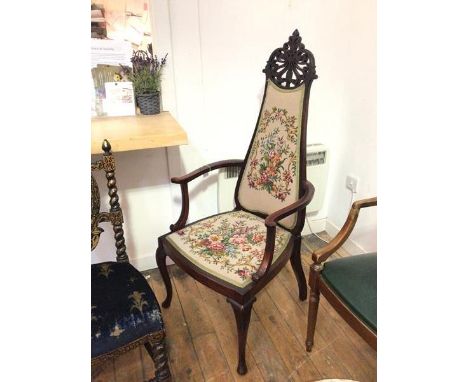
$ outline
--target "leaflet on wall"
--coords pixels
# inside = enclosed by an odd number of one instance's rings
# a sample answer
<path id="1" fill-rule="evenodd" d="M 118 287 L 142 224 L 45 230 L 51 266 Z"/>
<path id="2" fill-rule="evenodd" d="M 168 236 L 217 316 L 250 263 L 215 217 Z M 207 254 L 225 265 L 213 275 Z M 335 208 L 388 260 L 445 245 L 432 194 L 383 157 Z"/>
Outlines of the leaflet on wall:
<path id="1" fill-rule="evenodd" d="M 131 67 L 131 59 L 133 51 L 131 43 L 128 41 L 108 40 L 102 39 L 91 39 L 91 68 L 97 67 L 98 64 L 112 65 L 117 66 L 122 65 Z"/>

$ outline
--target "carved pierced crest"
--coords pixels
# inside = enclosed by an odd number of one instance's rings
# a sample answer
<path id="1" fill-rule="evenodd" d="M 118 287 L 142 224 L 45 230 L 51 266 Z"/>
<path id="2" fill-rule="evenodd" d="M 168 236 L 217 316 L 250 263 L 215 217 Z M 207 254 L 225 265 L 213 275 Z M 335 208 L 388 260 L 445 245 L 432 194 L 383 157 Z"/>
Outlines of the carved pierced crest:
<path id="1" fill-rule="evenodd" d="M 313 55 L 309 50 L 305 49 L 304 45 L 297 29 L 296 29 L 285 44 L 280 48 L 275 49 L 270 56 L 266 66 L 263 71 L 269 79 L 275 83 L 278 87 L 289 89 L 295 88 L 306 82 L 310 82 L 317 78 L 315 67 L 315 60 Z"/>

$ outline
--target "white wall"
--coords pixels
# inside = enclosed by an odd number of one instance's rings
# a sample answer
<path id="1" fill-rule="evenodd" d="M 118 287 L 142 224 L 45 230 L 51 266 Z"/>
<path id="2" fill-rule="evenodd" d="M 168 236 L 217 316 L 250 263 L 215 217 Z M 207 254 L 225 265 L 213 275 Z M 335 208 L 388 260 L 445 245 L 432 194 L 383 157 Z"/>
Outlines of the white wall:
<path id="1" fill-rule="evenodd" d="M 324 142 L 330 149 L 330 169 L 328 189 L 324 208 L 328 215 L 328 228 L 341 227 L 347 216 L 351 193 L 344 187 L 346 175 L 350 173 L 360 178 L 356 198 L 376 196 L 376 0 L 276 0 L 154 0 L 150 2 L 153 24 L 155 49 L 158 54 L 169 53 L 168 65 L 163 82 L 163 107 L 172 113 L 187 132 L 190 144 L 174 148 L 117 153 L 118 181 L 126 217 L 126 235 L 130 258 L 141 270 L 155 265 L 154 256 L 157 236 L 166 233 L 170 224 L 176 220 L 180 211 L 180 192 L 178 186 L 169 185 L 170 176 L 180 175 L 215 160 L 244 157 L 258 115 L 264 83 L 263 69 L 271 51 L 285 42 L 294 29 L 298 29 L 306 46 L 315 54 L 318 77 L 312 86 L 309 111 L 308 142 Z M 216 174 L 194 181 L 190 187 L 191 201 L 189 222 L 217 212 L 217 195 Z M 363 212 L 352 238 L 357 245 L 368 251 L 376 248 L 376 210 Z M 110 240 L 97 255 L 98 259 L 111 258 L 108 254 L 113 247 Z"/>

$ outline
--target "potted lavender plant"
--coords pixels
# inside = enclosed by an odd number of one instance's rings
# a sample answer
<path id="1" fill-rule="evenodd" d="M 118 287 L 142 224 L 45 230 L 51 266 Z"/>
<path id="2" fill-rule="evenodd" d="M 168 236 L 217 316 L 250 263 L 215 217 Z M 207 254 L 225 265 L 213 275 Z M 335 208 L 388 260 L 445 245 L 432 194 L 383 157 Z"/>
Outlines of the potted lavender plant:
<path id="1" fill-rule="evenodd" d="M 133 71 L 128 76 L 133 83 L 137 106 L 139 106 L 141 113 L 145 115 L 156 114 L 160 113 L 161 74 L 166 63 L 167 54 L 163 59 L 159 60 L 156 55 L 153 55 L 152 47 L 150 43 L 148 46 L 148 51 L 139 50 L 134 52 L 131 60 L 133 67 Z"/>

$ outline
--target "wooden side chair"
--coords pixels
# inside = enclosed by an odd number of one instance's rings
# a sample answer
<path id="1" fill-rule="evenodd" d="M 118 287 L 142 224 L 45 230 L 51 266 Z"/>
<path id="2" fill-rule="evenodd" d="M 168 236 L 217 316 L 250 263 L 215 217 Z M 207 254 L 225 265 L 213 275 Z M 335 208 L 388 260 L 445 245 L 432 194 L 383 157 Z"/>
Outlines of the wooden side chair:
<path id="1" fill-rule="evenodd" d="M 377 205 L 377 198 L 364 199 L 354 202 L 344 226 L 330 243 L 312 253 L 313 263 L 310 268 L 309 281 L 310 291 L 306 346 L 306 350 L 310 352 L 312 348 L 319 304 L 320 294 L 323 294 L 332 306 L 355 331 L 375 350 L 377 349 L 377 253 L 369 253 L 342 258 L 325 262 L 330 256 L 338 250 L 350 235 L 356 223 L 361 208 Z"/>
<path id="2" fill-rule="evenodd" d="M 123 216 L 119 201 L 115 176 L 115 161 L 111 152 L 111 146 L 105 139 L 102 146 L 104 153 L 102 160 L 92 163 L 91 170 L 104 170 L 107 180 L 108 194 L 110 198 L 110 211 L 100 212 L 100 197 L 98 185 L 91 172 L 91 251 L 96 248 L 103 229 L 98 226 L 103 222 L 110 222 L 113 226 L 117 258 L 117 262 L 105 262 L 91 265 L 91 334 L 92 368 L 93 376 L 97 375 L 105 362 L 139 346 L 144 344 L 155 365 L 155 377 L 150 381 L 170 381 L 170 375 L 166 354 L 164 325 L 157 300 L 152 290 L 141 273 L 130 264 L 126 251 L 123 227 Z"/>
<path id="3" fill-rule="evenodd" d="M 171 232 L 159 238 L 156 254 L 157 263 L 167 291 L 167 297 L 161 306 L 169 308 L 172 296 L 172 288 L 166 264 L 166 256 L 170 257 L 178 266 L 198 281 L 226 297 L 234 311 L 238 333 L 238 362 L 237 373 L 246 374 L 245 349 L 252 307 L 256 296 L 290 259 L 297 279 L 300 299 L 307 299 L 307 288 L 300 257 L 301 233 L 305 220 L 305 208 L 314 195 L 314 187 L 306 179 L 306 135 L 309 96 L 311 85 L 316 76 L 314 55 L 302 45 L 300 34 L 296 29 L 284 45 L 272 52 L 263 71 L 266 76 L 264 95 L 256 127 L 244 160 L 225 160 L 206 165 L 184 176 L 172 178 L 173 183 L 180 184 L 182 195 L 182 210 L 178 221 L 169 227 Z M 233 211 L 212 216 L 187 225 L 189 206 L 188 183 L 203 174 L 224 167 L 240 167 L 240 173 L 234 195 L 235 207 Z"/>

